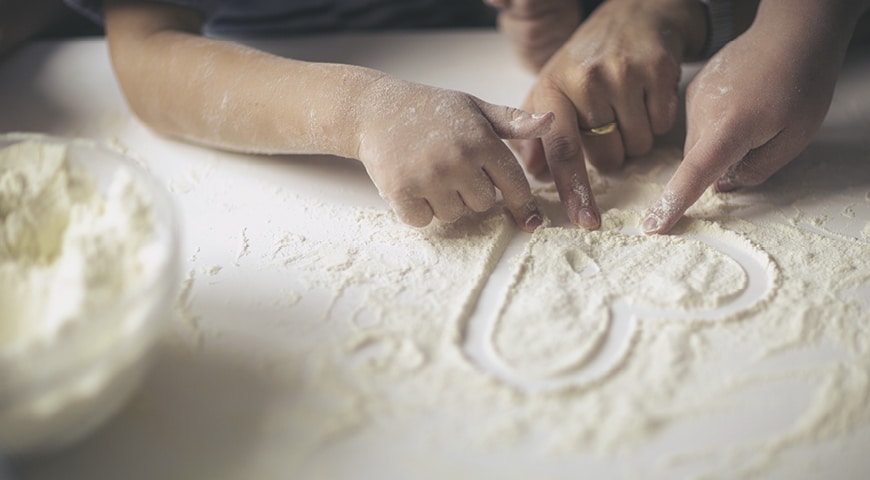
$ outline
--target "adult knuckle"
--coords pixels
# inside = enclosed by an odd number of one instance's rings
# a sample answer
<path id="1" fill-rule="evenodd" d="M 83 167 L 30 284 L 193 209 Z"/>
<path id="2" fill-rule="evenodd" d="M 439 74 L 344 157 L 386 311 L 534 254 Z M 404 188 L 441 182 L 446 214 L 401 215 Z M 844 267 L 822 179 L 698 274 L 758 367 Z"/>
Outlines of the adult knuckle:
<path id="1" fill-rule="evenodd" d="M 624 81 L 632 79 L 636 77 L 637 68 L 634 63 L 630 62 L 628 59 L 619 57 L 611 61 L 607 67 L 607 73 L 614 78 Z"/>
<path id="2" fill-rule="evenodd" d="M 580 69 L 578 74 L 580 77 L 579 81 L 585 91 L 594 91 L 607 84 L 608 79 L 610 75 L 610 71 L 611 67 L 602 62 L 596 61 L 592 61 L 584 64 Z"/>
<path id="3" fill-rule="evenodd" d="M 577 160 L 581 155 L 581 146 L 577 140 L 563 135 L 557 135 L 547 141 L 548 157 L 551 163 L 565 163 Z"/>

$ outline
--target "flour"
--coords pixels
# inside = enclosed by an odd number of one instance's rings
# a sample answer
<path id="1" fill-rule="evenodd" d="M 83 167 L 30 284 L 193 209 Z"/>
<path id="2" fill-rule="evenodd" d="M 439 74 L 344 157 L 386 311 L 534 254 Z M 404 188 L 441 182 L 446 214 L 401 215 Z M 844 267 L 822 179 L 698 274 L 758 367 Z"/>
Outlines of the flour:
<path id="1" fill-rule="evenodd" d="M 234 264 L 238 266 L 243 257 L 247 256 L 250 252 L 250 241 L 247 235 L 247 229 L 243 228 L 240 235 L 240 242 L 237 255 Z"/>
<path id="2" fill-rule="evenodd" d="M 0 151 L 0 368 L 0 449 L 11 452 L 64 443 L 92 427 L 96 420 L 114 410 L 137 377 L 136 360 L 143 350 L 142 331 L 152 309 L 147 300 L 158 293 L 148 291 L 167 259 L 166 247 L 157 242 L 149 195 L 121 168 L 103 194 L 94 176 L 68 160 L 65 144 L 22 141 Z M 108 352 L 112 355 L 105 363 L 92 363 Z M 120 352 L 114 346 L 127 348 Z"/>
<path id="3" fill-rule="evenodd" d="M 402 325 L 410 314 L 420 319 L 421 329 L 415 337 L 425 338 L 428 344 L 438 338 L 427 338 L 443 326 L 445 317 L 458 322 L 467 314 L 486 278 L 486 274 L 500 255 L 513 232 L 509 219 L 501 211 L 451 224 L 442 224 L 438 222 L 423 230 L 411 229 L 399 222 L 394 215 L 379 209 L 340 209 L 320 204 L 309 207 L 310 212 L 326 221 L 341 223 L 345 232 L 339 237 L 329 235 L 321 238 L 317 232 L 283 232 L 277 235 L 268 257 L 269 262 L 276 267 L 296 269 L 304 279 L 308 289 L 328 289 L 336 292 L 332 304 L 340 302 L 345 292 L 362 287 L 366 288 L 366 301 L 345 314 L 354 319 L 377 318 L 381 328 L 389 328 L 394 323 Z M 450 302 L 441 302 L 446 297 L 451 298 Z M 457 271 L 470 272 L 457 276 Z M 305 203 L 295 198 L 294 202 Z"/>
<path id="4" fill-rule="evenodd" d="M 426 303 L 433 295 L 426 275 L 444 272 L 448 264 L 461 259 L 474 267 L 463 271 L 475 284 L 484 282 L 492 267 L 492 249 L 453 250 L 450 239 L 475 224 L 449 228 L 432 237 L 415 230 L 389 234 L 392 253 L 399 259 L 419 251 L 408 264 L 375 254 L 393 222 L 386 214 L 361 213 L 354 242 L 279 242 L 283 267 L 308 264 L 316 287 L 332 286 L 340 294 L 354 284 L 375 286 L 361 308 L 386 321 L 369 325 L 337 343 L 332 360 L 317 346 L 332 382 L 346 385 L 345 395 L 355 396 L 362 422 L 420 421 L 431 435 L 427 444 L 434 451 L 450 450 L 455 445 L 474 450 L 524 444 L 532 439 L 548 453 L 595 452 L 606 455 L 653 442 L 687 418 L 738 410 L 731 399 L 766 382 L 756 371 L 770 359 L 826 345 L 838 352 L 838 359 L 803 373 L 800 366 L 784 367 L 797 378 L 836 375 L 837 382 L 823 381 L 813 386 L 816 400 L 776 434 L 750 438 L 727 449 L 733 472 L 764 472 L 785 449 L 843 435 L 868 422 L 866 372 L 870 367 L 868 343 L 854 341 L 868 332 L 868 315 L 857 299 L 836 295 L 870 282 L 864 262 L 870 255 L 869 245 L 773 223 L 751 223 L 728 215 L 745 207 L 727 200 L 735 196 L 706 194 L 690 212 L 701 219 L 685 219 L 676 226 L 676 236 L 647 236 L 636 234 L 643 210 L 660 196 L 660 167 L 644 172 L 639 169 L 621 182 L 592 180 L 599 203 L 604 206 L 602 230 L 595 232 L 557 226 L 537 230 L 517 260 L 509 293 L 503 298 L 491 340 L 494 355 L 520 378 L 552 380 L 576 374 L 582 381 L 559 383 L 556 388 L 535 390 L 505 380 L 464 352 L 468 326 L 483 319 L 466 317 L 471 310 Z M 727 455 L 713 444 L 683 446 L 701 457 Z M 557 201 L 553 189 L 538 190 L 539 202 L 552 215 Z M 405 310 L 391 299 L 408 293 L 418 298 L 416 310 Z M 452 413 L 452 429 L 444 427 L 444 411 Z M 353 443 L 355 436 L 349 434 L 337 444 Z M 662 165 L 673 164 L 666 150 Z M 425 420 L 438 411 L 437 420 Z M 735 262 L 738 253 L 746 264 Z M 822 322 L 829 318 L 849 321 Z"/>
<path id="5" fill-rule="evenodd" d="M 639 224 L 682 154 L 664 149 L 627 166 L 625 175 L 589 178 L 602 214 L 602 230 L 591 232 L 569 227 L 553 188 L 537 188 L 538 204 L 551 221 L 532 235 L 520 234 L 506 214 L 497 209 L 454 224 L 410 230 L 386 209 L 324 201 L 319 193 L 285 192 L 257 184 L 249 192 L 218 184 L 220 192 L 281 212 L 272 222 L 233 223 L 223 258 L 235 258 L 241 227 L 247 253 L 237 265 L 227 262 L 216 285 L 193 278 L 207 275 L 217 256 L 207 250 L 195 257 L 181 302 L 189 328 L 213 341 L 196 344 L 203 353 L 222 347 L 219 335 L 236 325 L 238 342 L 259 334 L 255 359 L 277 392 L 274 405 L 263 406 L 263 432 L 258 430 L 244 478 L 354 478 L 366 465 L 359 452 L 382 453 L 397 478 L 481 478 L 474 469 L 451 471 L 444 464 L 473 465 L 497 451 L 546 465 L 573 458 L 603 458 L 609 465 L 653 451 L 659 456 L 625 472 L 628 478 L 680 478 L 669 474 L 690 465 L 699 476 L 739 478 L 764 473 L 798 449 L 847 436 L 870 424 L 866 373 L 870 368 L 870 319 L 857 291 L 870 283 L 868 242 L 824 233 L 825 221 L 812 225 L 790 205 L 807 194 L 788 179 L 805 171 L 802 164 L 781 180 L 773 179 L 769 190 L 720 195 L 706 192 L 669 236 L 642 236 Z M 217 313 L 234 276 L 273 290 L 266 302 L 252 300 L 231 310 L 258 313 L 227 320 Z M 494 270 L 505 266 L 509 279 L 491 314 L 475 314 L 475 305 Z M 484 352 L 493 362 L 485 363 L 468 351 L 472 332 L 486 324 Z M 738 431 L 724 439 L 707 429 L 714 419 Z M 765 394 L 772 383 L 796 390 L 794 398 Z M 522 242 L 517 254 L 499 261 L 514 238 Z M 780 422 L 753 430 L 758 418 Z M 196 188 L 184 197 L 199 199 Z"/>

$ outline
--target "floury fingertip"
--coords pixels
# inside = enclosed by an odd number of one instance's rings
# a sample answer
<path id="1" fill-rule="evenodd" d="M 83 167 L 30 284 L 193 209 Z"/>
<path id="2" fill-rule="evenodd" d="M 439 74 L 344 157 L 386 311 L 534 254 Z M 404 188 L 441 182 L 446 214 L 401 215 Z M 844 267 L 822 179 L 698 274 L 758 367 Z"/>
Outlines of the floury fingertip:
<path id="1" fill-rule="evenodd" d="M 660 220 L 650 213 L 645 219 L 642 224 L 641 228 L 645 234 L 657 234 L 660 227 Z"/>
<path id="2" fill-rule="evenodd" d="M 666 189 L 656 203 L 649 209 L 641 226 L 644 233 L 651 234 L 664 233 L 682 214 L 684 210 L 680 208 L 684 203 L 681 196 L 671 189 Z"/>

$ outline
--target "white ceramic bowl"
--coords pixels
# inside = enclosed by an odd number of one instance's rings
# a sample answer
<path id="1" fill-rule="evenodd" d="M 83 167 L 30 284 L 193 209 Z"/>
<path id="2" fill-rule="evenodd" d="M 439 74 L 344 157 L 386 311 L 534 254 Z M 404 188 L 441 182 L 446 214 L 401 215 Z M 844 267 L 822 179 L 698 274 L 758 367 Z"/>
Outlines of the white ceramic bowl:
<path id="1" fill-rule="evenodd" d="M 119 295 L 101 304 L 51 343 L 11 354 L 0 342 L 0 453 L 19 455 L 58 449 L 84 437 L 117 412 L 140 384 L 155 342 L 167 325 L 179 283 L 178 247 L 179 233 L 175 211 L 169 194 L 148 172 L 123 154 L 88 140 L 66 139 L 29 134 L 0 134 L 0 149 L 20 142 L 31 141 L 66 145 L 69 165 L 82 167 L 96 182 L 98 190 L 104 197 L 116 175 L 124 171 L 149 202 L 154 233 L 148 243 L 145 269 L 142 275 L 123 289 Z M 4 313 L 0 305 L 0 322 Z"/>

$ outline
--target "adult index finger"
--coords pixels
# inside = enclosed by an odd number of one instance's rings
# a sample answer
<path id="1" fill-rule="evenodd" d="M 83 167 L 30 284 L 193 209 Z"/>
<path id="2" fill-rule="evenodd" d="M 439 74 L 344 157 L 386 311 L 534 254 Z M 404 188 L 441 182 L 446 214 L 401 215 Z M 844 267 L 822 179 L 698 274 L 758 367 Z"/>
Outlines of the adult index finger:
<path id="1" fill-rule="evenodd" d="M 706 189 L 732 165 L 738 162 L 748 153 L 749 149 L 743 142 L 730 141 L 702 135 L 686 154 L 684 159 L 668 183 L 659 199 L 648 211 L 640 227 L 647 234 L 659 234 L 668 232 L 680 219 L 688 208 L 697 201 Z"/>
<path id="2" fill-rule="evenodd" d="M 569 219 L 573 224 L 591 230 L 599 229 L 601 222 L 600 215 L 592 194 L 582 148 L 580 134 L 575 107 L 571 100 L 559 91 L 554 90 L 542 94 L 539 98 L 541 107 L 554 112 L 556 117 L 550 131 L 541 138 L 548 165 L 562 203 Z"/>

